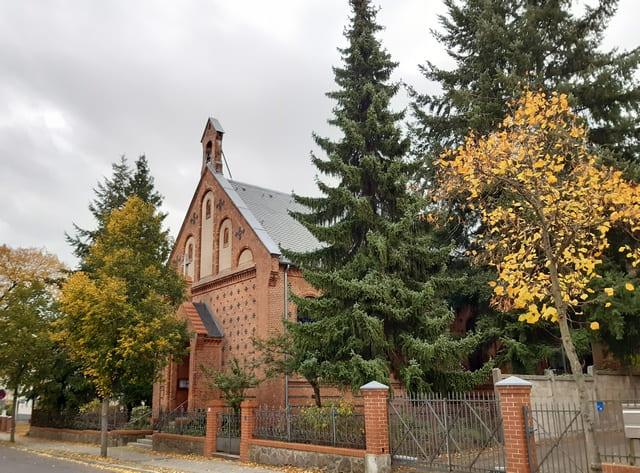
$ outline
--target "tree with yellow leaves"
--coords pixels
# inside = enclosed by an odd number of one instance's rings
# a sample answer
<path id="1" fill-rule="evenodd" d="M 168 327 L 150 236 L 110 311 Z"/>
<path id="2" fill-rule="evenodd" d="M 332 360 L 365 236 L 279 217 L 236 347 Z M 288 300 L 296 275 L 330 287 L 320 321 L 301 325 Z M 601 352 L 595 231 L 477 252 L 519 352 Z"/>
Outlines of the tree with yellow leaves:
<path id="1" fill-rule="evenodd" d="M 13 407 L 9 441 L 15 442 L 15 423 L 18 400 L 43 378 L 42 374 L 50 368 L 52 341 L 50 335 L 51 323 L 55 320 L 58 314 L 55 307 L 55 296 L 65 268 L 56 256 L 40 249 L 32 248 L 12 248 L 6 245 L 0 245 L 0 381 L 13 391 Z"/>
<path id="2" fill-rule="evenodd" d="M 477 237 L 482 249 L 475 260 L 487 262 L 497 269 L 497 278 L 493 283 L 492 304 L 502 311 L 521 310 L 520 321 L 534 324 L 543 318 L 558 323 L 564 348 L 577 385 L 592 465 L 601 463 L 593 436 L 593 421 L 583 373 L 569 329 L 569 321 L 581 321 L 583 304 L 597 298 L 589 283 L 599 277 L 598 267 L 610 243 L 608 236 L 612 228 L 622 229 L 635 238 L 640 238 L 640 187 L 623 179 L 620 172 L 598 165 L 587 141 L 587 131 L 570 109 L 564 94 L 525 90 L 497 131 L 485 137 L 469 136 L 458 149 L 444 153 L 438 162 L 438 185 L 433 196 L 436 200 L 460 199 L 478 220 L 480 226 Z M 633 268 L 640 263 L 639 246 L 621 248 Z M 599 329 L 599 321 L 592 321 L 591 330 Z M 629 282 L 626 290 L 635 289 Z M 605 288 L 607 296 L 613 288 Z"/>
<path id="3" fill-rule="evenodd" d="M 84 373 L 92 379 L 102 400 L 102 423 L 101 456 L 107 456 L 106 415 L 109 400 L 121 393 L 124 387 L 149 384 L 155 381 L 160 369 L 173 357 L 183 354 L 188 341 L 185 324 L 175 317 L 176 307 L 184 300 L 186 285 L 184 279 L 172 266 L 166 264 L 171 247 L 171 242 L 167 231 L 162 229 L 163 215 L 155 212 L 154 205 L 132 196 L 120 210 L 116 209 L 106 218 L 105 231 L 100 234 L 89 249 L 86 261 L 92 272 L 75 272 L 65 283 L 62 290 L 61 304 L 65 317 L 60 321 L 61 336 L 75 359 L 82 365 Z"/>

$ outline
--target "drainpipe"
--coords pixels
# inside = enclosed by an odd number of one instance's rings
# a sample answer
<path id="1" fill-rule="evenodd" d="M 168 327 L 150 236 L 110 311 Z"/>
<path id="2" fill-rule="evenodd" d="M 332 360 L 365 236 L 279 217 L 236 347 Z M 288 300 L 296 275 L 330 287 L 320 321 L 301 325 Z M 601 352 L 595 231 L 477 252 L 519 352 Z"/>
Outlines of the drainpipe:
<path id="1" fill-rule="evenodd" d="M 284 297 L 284 316 L 287 321 L 288 319 L 288 299 L 289 301 L 288 292 L 288 272 L 291 264 L 287 264 L 284 273 L 284 289 L 283 293 Z M 289 375 L 285 373 L 285 407 L 288 408 L 289 406 L 289 385 L 288 387 L 289 379 Z M 286 331 L 286 324 L 285 329 Z"/>

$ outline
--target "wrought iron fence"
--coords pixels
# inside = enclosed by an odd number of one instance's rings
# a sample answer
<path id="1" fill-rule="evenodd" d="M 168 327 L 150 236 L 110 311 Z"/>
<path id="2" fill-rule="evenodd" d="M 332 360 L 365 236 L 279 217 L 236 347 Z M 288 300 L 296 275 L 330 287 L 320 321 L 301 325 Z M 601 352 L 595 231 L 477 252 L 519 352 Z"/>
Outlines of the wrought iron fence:
<path id="1" fill-rule="evenodd" d="M 365 435 L 364 415 L 361 407 L 329 406 L 320 408 L 315 406 L 285 407 L 275 407 L 261 406 L 255 413 L 254 437 L 263 439 L 351 448 L 362 449 L 366 448 Z"/>
<path id="2" fill-rule="evenodd" d="M 433 395 L 413 395 L 393 398 L 389 403 L 389 425 L 391 454 L 393 463 L 418 466 L 431 471 L 455 471 L 474 472 L 501 471 L 505 466 L 504 440 L 499 403 L 492 394 L 478 393 L 454 393 L 444 397 Z"/>
<path id="3" fill-rule="evenodd" d="M 181 408 L 176 410 L 166 412 L 162 411 L 159 414 L 154 423 L 154 429 L 160 432 L 182 435 L 197 436 L 202 437 L 206 436 L 206 409 L 188 410 Z"/>
<path id="4" fill-rule="evenodd" d="M 77 412 L 64 412 L 42 409 L 34 409 L 31 418 L 31 425 L 38 427 L 62 428 L 78 430 L 101 430 L 101 411 L 96 411 L 79 413 Z M 129 418 L 126 406 L 110 406 L 107 417 L 108 421 L 108 430 L 114 430 L 126 428 Z"/>
<path id="5" fill-rule="evenodd" d="M 218 451 L 234 454 L 238 454 L 239 452 L 241 428 L 241 419 L 240 414 L 235 412 L 232 408 L 225 408 L 223 411 L 216 414 L 216 446 Z"/>
<path id="6" fill-rule="evenodd" d="M 216 413 L 216 438 L 240 438 L 241 428 L 240 415 L 231 408 L 227 408 L 222 412 Z"/>

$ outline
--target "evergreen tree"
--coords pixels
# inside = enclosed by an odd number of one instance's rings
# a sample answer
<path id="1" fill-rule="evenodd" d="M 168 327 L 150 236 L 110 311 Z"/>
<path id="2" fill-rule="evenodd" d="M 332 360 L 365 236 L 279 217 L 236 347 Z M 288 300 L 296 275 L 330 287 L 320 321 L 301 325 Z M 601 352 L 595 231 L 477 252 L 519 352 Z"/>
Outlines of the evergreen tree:
<path id="1" fill-rule="evenodd" d="M 442 149 L 456 147 L 470 131 L 483 135 L 494 130 L 508 111 L 508 102 L 519 95 L 522 81 L 527 81 L 532 89 L 555 90 L 569 95 L 574 108 L 587 123 L 591 140 L 612 153 L 607 159 L 637 163 L 640 149 L 640 126 L 636 118 L 639 109 L 640 87 L 636 74 L 640 60 L 640 47 L 627 52 L 600 50 L 603 33 L 616 10 L 617 0 L 602 0 L 594 7 L 585 6 L 584 14 L 579 16 L 571 12 L 574 1 L 568 0 L 542 1 L 518 0 L 468 0 L 463 2 L 445 0 L 449 15 L 439 18 L 444 31 L 434 33 L 456 63 L 453 70 L 445 70 L 430 62 L 421 68 L 425 78 L 438 84 L 443 93 L 434 95 L 414 93 L 413 111 L 416 119 L 414 130 L 421 151 L 426 152 L 428 161 L 436 158 Z"/>
<path id="2" fill-rule="evenodd" d="M 113 176 L 109 178 L 105 178 L 104 183 L 99 183 L 94 190 L 96 197 L 88 206 L 97 223 L 97 227 L 92 230 L 82 228 L 74 224 L 75 236 L 66 234 L 66 240 L 73 248 L 74 255 L 81 259 L 81 269 L 85 270 L 89 268 L 83 266 L 90 247 L 104 230 L 106 217 L 115 209 L 121 209 L 129 197 L 136 195 L 145 202 L 151 203 L 157 209 L 162 203 L 163 198 L 154 188 L 154 180 L 150 173 L 146 157 L 142 155 L 135 161 L 135 171 L 130 168 L 125 157 L 121 157 L 120 161 L 112 164 Z"/>
<path id="3" fill-rule="evenodd" d="M 438 84 L 443 91 L 438 94 L 421 94 L 413 90 L 412 110 L 415 119 L 412 128 L 417 153 L 423 158 L 427 185 L 431 183 L 432 163 L 445 148 L 454 149 L 472 131 L 481 136 L 494 131 L 508 110 L 509 102 L 520 94 L 523 81 L 531 87 L 567 93 L 577 112 L 590 128 L 590 140 L 600 147 L 598 154 L 602 161 L 622 169 L 629 178 L 640 180 L 640 166 L 638 160 L 640 129 L 636 118 L 640 101 L 640 86 L 636 75 L 640 58 L 640 47 L 628 52 L 601 51 L 602 34 L 616 11 L 617 0 L 602 0 L 594 7 L 586 6 L 582 15 L 572 13 L 572 0 L 540 1 L 516 0 L 469 0 L 465 1 L 445 0 L 449 14 L 440 18 L 442 31 L 434 33 L 456 64 L 452 70 L 445 70 L 430 62 L 421 68 L 425 78 Z M 550 361 L 555 368 L 562 368 L 564 363 L 557 332 L 554 327 L 525 327 L 516 323 L 517 313 L 499 317 L 486 306 L 487 297 L 481 291 L 469 298 L 468 303 L 481 318 L 477 325 L 494 334 L 502 347 L 501 359 L 527 372 Z M 453 216 L 446 241 L 452 238 L 462 247 L 475 250 L 468 237 L 477 230 L 478 215 L 463 203 L 451 201 Z M 486 280 L 486 268 L 465 269 L 465 258 L 461 257 L 457 264 L 470 280 Z M 588 356 L 588 343 L 579 346 L 580 353 Z M 605 340 L 606 327 L 598 334 Z M 616 330 L 617 338 L 625 331 Z"/>
<path id="4" fill-rule="evenodd" d="M 448 330 L 454 318 L 444 295 L 461 282 L 447 277 L 445 270 L 452 247 L 436 245 L 429 221 L 418 218 L 422 201 L 407 189 L 417 167 L 406 159 L 410 143 L 402 135 L 399 123 L 404 113 L 391 111 L 390 102 L 399 87 L 389 79 L 396 65 L 374 35 L 382 29 L 376 22 L 376 11 L 367 0 L 350 0 L 353 16 L 345 34 L 349 44 L 341 52 L 344 66 L 334 68 L 337 90 L 327 93 L 336 102 L 330 124 L 339 128 L 343 136 L 338 141 L 314 135 L 317 144 L 326 154 L 326 160 L 312 155 L 312 162 L 322 174 L 338 182 L 334 185 L 318 179 L 318 187 L 324 196 L 315 198 L 296 196 L 296 200 L 310 209 L 309 213 L 292 214 L 323 244 L 319 249 L 305 254 L 284 252 L 302 270 L 306 279 L 323 293 L 316 299 L 294 298 L 300 313 L 308 314 L 308 323 L 287 324 L 302 357 L 299 367 L 307 369 L 312 365 L 321 379 L 356 388 L 372 379 L 388 382 L 390 373 L 402 380 L 410 390 L 444 390 L 467 388 L 487 373 L 471 374 L 463 369 L 462 360 L 474 349 L 478 339 L 474 335 L 455 339 Z"/>

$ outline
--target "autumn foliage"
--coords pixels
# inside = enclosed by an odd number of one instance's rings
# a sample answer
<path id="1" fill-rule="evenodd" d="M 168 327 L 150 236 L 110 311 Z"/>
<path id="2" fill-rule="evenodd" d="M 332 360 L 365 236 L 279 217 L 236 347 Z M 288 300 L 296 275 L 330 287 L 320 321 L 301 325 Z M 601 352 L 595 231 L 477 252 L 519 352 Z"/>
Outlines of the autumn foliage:
<path id="1" fill-rule="evenodd" d="M 512 110 L 496 132 L 486 137 L 468 136 L 464 145 L 443 155 L 439 162 L 439 187 L 435 199 L 450 199 L 455 196 L 478 218 L 481 225 L 477 237 L 484 251 L 476 257 L 485 260 L 496 267 L 498 276 L 494 286 L 493 304 L 503 310 L 522 309 L 520 320 L 535 323 L 541 318 L 557 321 L 570 309 L 579 315 L 581 304 L 595 296 L 588 283 L 597 276 L 603 253 L 609 246 L 608 233 L 614 226 L 622 228 L 635 237 L 640 237 L 640 187 L 621 178 L 621 172 L 598 165 L 596 156 L 590 153 L 586 129 L 569 107 L 566 95 L 525 90 L 521 98 L 513 103 Z M 618 250 L 624 252 L 633 268 L 640 263 L 640 248 L 624 246 Z M 607 287 L 605 296 L 611 296 L 613 289 Z M 626 290 L 634 290 L 629 282 Z"/>
<path id="2" fill-rule="evenodd" d="M 542 318 L 558 323 L 563 346 L 577 384 L 590 464 L 599 465 L 600 459 L 594 437 L 593 420 L 583 374 L 569 327 L 569 318 L 578 319 L 582 312 L 582 304 L 614 296 L 614 288 L 604 287 L 604 294 L 596 294 L 590 283 L 597 277 L 604 253 L 610 247 L 609 234 L 613 228 L 628 233 L 635 242 L 640 236 L 640 187 L 623 179 L 620 171 L 600 166 L 587 141 L 587 131 L 570 108 L 565 94 L 536 92 L 525 89 L 521 97 L 512 104 L 512 111 L 504 120 L 497 131 L 485 137 L 469 136 L 457 150 L 444 153 L 438 163 L 436 202 L 446 200 L 466 207 L 477 220 L 466 224 L 477 227 L 478 258 L 496 267 L 498 277 L 491 283 L 493 289 L 492 303 L 501 310 L 521 310 L 520 320 L 535 324 Z M 626 244 L 617 249 L 625 254 L 632 269 L 640 263 L 640 249 Z M 636 290 L 630 281 L 625 284 L 626 291 Z M 597 330 L 600 323 L 593 321 L 590 328 Z"/>

